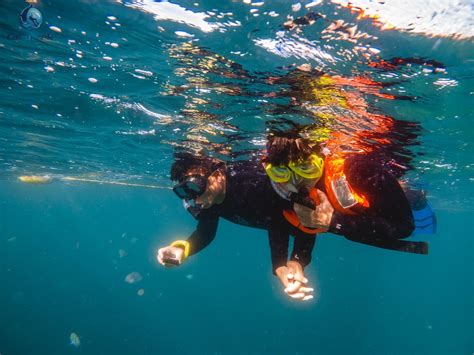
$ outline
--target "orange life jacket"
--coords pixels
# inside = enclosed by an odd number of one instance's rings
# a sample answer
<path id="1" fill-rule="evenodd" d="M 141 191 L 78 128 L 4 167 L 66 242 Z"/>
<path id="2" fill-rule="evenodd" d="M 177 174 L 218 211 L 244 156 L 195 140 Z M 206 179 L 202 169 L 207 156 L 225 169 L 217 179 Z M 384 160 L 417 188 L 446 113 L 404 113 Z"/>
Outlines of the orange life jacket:
<path id="1" fill-rule="evenodd" d="M 351 187 L 344 174 L 344 165 L 345 159 L 337 156 L 330 156 L 325 159 L 324 166 L 325 171 L 324 178 L 324 183 L 327 196 L 329 201 L 334 209 L 345 214 L 357 214 L 352 208 L 357 205 L 367 208 L 370 206 L 369 202 L 363 194 L 357 192 Z M 292 225 L 306 233 L 311 234 L 324 232 L 327 230 L 320 228 L 310 228 L 302 225 L 294 210 L 284 210 L 283 215 L 288 222 Z M 316 188 L 312 188 L 309 194 L 317 206 L 319 202 Z"/>

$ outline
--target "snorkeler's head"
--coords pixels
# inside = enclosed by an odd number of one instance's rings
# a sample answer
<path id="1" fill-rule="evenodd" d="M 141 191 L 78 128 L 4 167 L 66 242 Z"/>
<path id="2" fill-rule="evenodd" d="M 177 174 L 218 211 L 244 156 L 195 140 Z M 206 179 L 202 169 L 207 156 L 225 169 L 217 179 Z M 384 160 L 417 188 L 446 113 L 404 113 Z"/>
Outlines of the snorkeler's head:
<path id="1" fill-rule="evenodd" d="M 189 211 L 196 217 L 200 210 L 208 208 L 217 203 L 221 203 L 225 196 L 226 185 L 225 166 L 224 162 L 214 158 L 186 153 L 175 153 L 175 161 L 171 169 L 171 179 L 178 182 L 173 189 L 176 195 L 185 202 L 185 208 Z M 194 206 L 187 203 L 193 200 Z M 190 209 L 190 207 L 196 210 L 194 214 Z"/>
<path id="2" fill-rule="evenodd" d="M 272 164 L 273 166 L 288 165 L 292 162 L 306 161 L 310 159 L 310 156 L 315 154 L 320 155 L 321 153 L 321 149 L 319 145 L 302 136 L 299 131 L 288 131 L 284 132 L 274 131 L 268 134 L 266 147 L 267 151 L 266 157 L 264 158 L 264 162 L 268 164 Z"/>
<path id="3" fill-rule="evenodd" d="M 204 177 L 212 174 L 218 168 L 223 165 L 223 162 L 217 159 L 211 157 L 200 155 L 196 155 L 186 152 L 177 152 L 174 156 L 174 162 L 172 165 L 170 173 L 170 177 L 172 181 L 183 182 L 189 175 L 199 175 Z"/>
<path id="4" fill-rule="evenodd" d="M 263 161 L 264 169 L 271 180 L 273 186 L 281 196 L 289 196 L 290 193 L 297 193 L 303 190 L 308 191 L 313 188 L 322 175 L 324 166 L 324 159 L 321 155 L 321 149 L 319 144 L 315 144 L 303 136 L 297 131 L 288 131 L 286 132 L 273 132 L 268 135 L 267 140 L 267 154 Z"/>

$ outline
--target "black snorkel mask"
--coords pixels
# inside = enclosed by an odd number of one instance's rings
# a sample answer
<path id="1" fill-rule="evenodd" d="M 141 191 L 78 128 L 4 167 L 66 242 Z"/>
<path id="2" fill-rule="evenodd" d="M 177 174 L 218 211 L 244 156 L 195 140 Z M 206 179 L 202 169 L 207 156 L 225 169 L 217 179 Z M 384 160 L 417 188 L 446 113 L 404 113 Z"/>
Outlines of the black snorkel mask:
<path id="1" fill-rule="evenodd" d="M 216 165 L 211 173 L 204 175 L 192 175 L 186 176 L 184 180 L 180 181 L 177 185 L 172 188 L 174 192 L 179 198 L 183 200 L 183 206 L 196 220 L 203 208 L 201 204 L 196 204 L 195 200 L 200 196 L 205 193 L 207 186 L 208 178 L 216 172 L 226 166 L 224 162 L 221 162 Z"/>
<path id="2" fill-rule="evenodd" d="M 205 192 L 207 184 L 208 176 L 193 175 L 189 175 L 186 179 L 182 181 L 177 185 L 172 188 L 174 192 L 180 199 L 187 200 L 194 200 Z"/>
<path id="3" fill-rule="evenodd" d="M 204 193 L 206 189 L 208 176 L 192 175 L 187 177 L 177 185 L 173 187 L 173 191 L 179 198 L 183 200 L 183 206 L 196 220 L 203 207 L 195 203 L 195 199 Z"/>

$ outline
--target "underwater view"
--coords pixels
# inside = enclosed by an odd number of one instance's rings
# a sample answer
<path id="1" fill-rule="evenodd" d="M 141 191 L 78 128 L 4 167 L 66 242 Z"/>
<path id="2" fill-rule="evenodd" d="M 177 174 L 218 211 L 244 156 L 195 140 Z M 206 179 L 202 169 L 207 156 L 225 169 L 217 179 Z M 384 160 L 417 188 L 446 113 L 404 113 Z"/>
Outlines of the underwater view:
<path id="1" fill-rule="evenodd" d="M 0 40 L 0 354 L 474 354 L 474 2 L 470 0 L 315 0 L 170 0 L 0 0 Z"/>

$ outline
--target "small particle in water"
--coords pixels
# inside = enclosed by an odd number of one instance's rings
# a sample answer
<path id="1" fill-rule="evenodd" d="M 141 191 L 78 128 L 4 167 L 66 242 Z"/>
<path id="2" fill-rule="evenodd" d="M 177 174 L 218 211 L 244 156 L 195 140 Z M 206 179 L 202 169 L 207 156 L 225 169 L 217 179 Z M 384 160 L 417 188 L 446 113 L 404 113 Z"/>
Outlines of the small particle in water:
<path id="1" fill-rule="evenodd" d="M 115 21 L 118 19 L 114 16 L 107 16 L 107 19 L 111 21 Z"/>
<path id="2" fill-rule="evenodd" d="M 143 296 L 145 291 L 144 290 L 143 288 L 142 288 L 138 290 L 137 293 L 138 296 Z"/>
<path id="3" fill-rule="evenodd" d="M 136 243 L 138 240 L 138 238 L 134 237 L 133 236 L 130 240 L 131 243 Z"/>
<path id="4" fill-rule="evenodd" d="M 175 34 L 180 37 L 184 37 L 191 38 L 195 36 L 193 35 L 183 31 L 175 31 Z"/>
<path id="5" fill-rule="evenodd" d="M 96 83 L 99 81 L 95 78 L 91 77 L 92 78 L 88 78 L 88 81 L 92 83 Z"/>
<path id="6" fill-rule="evenodd" d="M 109 61 L 113 60 L 112 59 L 112 57 L 108 56 L 104 56 L 103 59 Z"/>
<path id="7" fill-rule="evenodd" d="M 118 254 L 119 252 L 119 257 L 122 258 L 128 255 L 128 253 L 123 249 L 119 249 Z"/>
<path id="8" fill-rule="evenodd" d="M 38 105 L 32 104 L 34 105 L 31 105 L 32 108 L 37 109 L 39 108 Z"/>
<path id="9" fill-rule="evenodd" d="M 54 72 L 54 68 L 50 66 L 47 66 L 43 68 L 48 72 Z"/>
<path id="10" fill-rule="evenodd" d="M 52 26 L 48 27 L 51 28 L 49 29 L 55 32 L 60 33 L 62 32 L 61 28 L 60 28 L 56 26 Z"/>
<path id="11" fill-rule="evenodd" d="M 147 77 L 153 76 L 153 72 L 140 69 L 135 69 L 134 71 L 145 76 L 149 76 Z"/>
<path id="12" fill-rule="evenodd" d="M 186 278 L 189 280 L 192 280 L 194 276 L 193 274 L 189 274 L 187 276 L 186 274 Z"/>
<path id="13" fill-rule="evenodd" d="M 81 343 L 80 340 L 79 336 L 74 332 L 73 331 L 70 335 L 70 345 L 71 345 L 77 348 L 79 347 Z"/>
<path id="14" fill-rule="evenodd" d="M 120 45 L 114 42 L 113 42 L 109 44 L 111 45 L 110 46 L 114 48 L 118 48 L 119 46 Z"/>
<path id="15" fill-rule="evenodd" d="M 16 241 L 16 236 L 15 236 L 8 238 L 7 241 L 9 243 Z"/>
<path id="16" fill-rule="evenodd" d="M 292 11 L 296 12 L 300 10 L 301 8 L 301 3 L 298 2 L 298 3 L 292 5 Z"/>
<path id="17" fill-rule="evenodd" d="M 313 1 L 305 5 L 305 8 L 310 8 L 318 5 L 323 1 L 321 0 L 316 0 L 318 1 Z"/>
<path id="18" fill-rule="evenodd" d="M 367 49 L 369 50 L 368 51 L 373 54 L 375 54 L 375 55 L 380 53 L 380 50 L 376 48 L 371 47 Z"/>
<path id="19" fill-rule="evenodd" d="M 140 273 L 136 272 L 133 272 L 129 274 L 125 277 L 125 280 L 126 282 L 131 284 L 139 282 L 142 280 L 142 277 Z"/>

